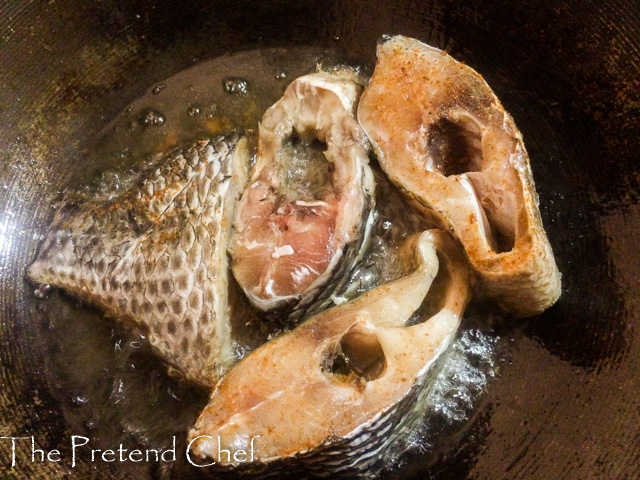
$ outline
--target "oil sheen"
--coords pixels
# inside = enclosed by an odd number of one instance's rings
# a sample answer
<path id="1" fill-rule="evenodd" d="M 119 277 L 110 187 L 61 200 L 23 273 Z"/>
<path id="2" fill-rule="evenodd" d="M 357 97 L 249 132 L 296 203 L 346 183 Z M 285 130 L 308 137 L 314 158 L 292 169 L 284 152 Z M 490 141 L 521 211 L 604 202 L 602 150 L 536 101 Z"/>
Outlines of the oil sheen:
<path id="1" fill-rule="evenodd" d="M 96 310 L 61 293 L 40 288 L 33 299 L 41 321 L 45 350 L 46 376 L 72 434 L 89 437 L 94 448 L 107 448 L 121 444 L 126 448 L 169 448 L 176 437 L 176 462 L 166 463 L 123 463 L 117 467 L 133 477 L 188 478 L 197 474 L 184 457 L 186 433 L 207 402 L 208 392 L 189 385 L 156 358 L 146 344 L 144 334 L 112 321 Z M 101 132 L 86 159 L 74 173 L 64 199 L 113 198 L 137 180 L 139 172 L 158 162 L 161 155 L 182 144 L 236 129 L 243 131 L 255 146 L 258 124 L 265 110 L 279 99 L 289 82 L 302 75 L 321 69 L 338 68 L 343 65 L 337 53 L 310 48 L 255 49 L 206 61 L 150 86 Z M 428 465 L 468 427 L 479 407 L 484 389 L 494 373 L 499 341 L 490 328 L 496 319 L 483 314 L 467 314 L 428 397 L 427 406 L 420 422 L 408 429 L 387 454 L 384 468 L 370 475 L 399 479 L 409 464 L 419 457 L 421 465 Z M 395 276 L 388 263 L 398 244 L 409 234 L 433 227 L 406 203 L 372 160 L 376 183 L 377 215 L 368 254 L 337 297 L 337 302 L 347 300 Z M 231 301 L 233 342 L 238 360 L 281 331 L 278 324 L 266 320 L 252 309 L 238 287 Z M 297 159 L 285 176 L 294 178 L 306 175 L 302 161 L 321 162 L 317 148 L 293 143 L 289 153 Z M 310 177 L 304 179 L 321 189 L 323 178 Z M 367 68 L 351 65 L 366 76 Z M 232 472 L 221 477 L 235 477 Z"/>

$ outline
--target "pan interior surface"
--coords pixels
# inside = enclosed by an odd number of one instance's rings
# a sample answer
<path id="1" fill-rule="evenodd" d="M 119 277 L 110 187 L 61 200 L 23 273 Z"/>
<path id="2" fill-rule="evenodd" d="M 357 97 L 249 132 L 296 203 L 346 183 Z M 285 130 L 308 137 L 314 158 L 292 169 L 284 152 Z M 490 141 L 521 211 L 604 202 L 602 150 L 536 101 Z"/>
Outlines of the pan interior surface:
<path id="1" fill-rule="evenodd" d="M 543 219 L 563 277 L 564 291 L 559 303 L 541 316 L 526 321 L 486 320 L 477 327 L 491 330 L 500 338 L 495 360 L 496 377 L 490 380 L 467 425 L 428 452 L 410 448 L 382 478 L 537 478 L 636 477 L 640 475 L 637 422 L 639 373 L 640 255 L 635 238 L 640 222 L 640 131 L 640 19 L 635 2 L 598 3 L 541 1 L 515 7 L 510 2 L 344 2 L 193 2 L 178 6 L 173 2 L 111 1 L 83 3 L 62 0 L 54 2 L 7 2 L 0 20 L 0 101 L 2 170 L 0 176 L 0 407 L 2 437 L 33 437 L 40 449 L 61 451 L 63 462 L 32 462 L 29 440 L 16 444 L 16 467 L 11 468 L 11 440 L 0 440 L 0 471 L 18 477 L 61 478 L 70 473 L 83 479 L 99 472 L 101 478 L 171 478 L 177 467 L 160 462 L 108 463 L 81 458 L 72 469 L 69 462 L 72 435 L 91 437 L 97 429 L 107 438 L 126 438 L 126 448 L 180 439 L 185 425 L 206 401 L 206 394 L 172 380 L 136 336 L 105 322 L 98 313 L 66 301 L 53 320 L 44 302 L 38 302 L 24 277 L 62 190 L 102 171 L 122 167 L 119 145 L 102 145 L 113 155 L 90 156 L 98 140 L 117 123 L 125 107 L 171 76 L 211 59 L 252 49 L 307 47 L 321 52 L 332 50 L 351 63 L 372 66 L 377 38 L 387 33 L 413 36 L 447 51 L 482 73 L 521 129 L 531 158 Z M 121 370 L 136 378 L 150 395 L 135 401 L 165 405 L 146 418 L 125 415 L 132 410 L 112 380 Z M 97 406 L 71 387 L 90 384 L 105 404 L 116 404 L 117 421 L 107 415 L 90 418 Z M 108 359 L 107 370 L 85 368 L 89 349 Z M 154 422 L 161 424 L 153 434 L 140 426 Z M 192 405 L 176 414 L 175 406 Z M 193 123 L 207 119 L 205 110 Z"/>

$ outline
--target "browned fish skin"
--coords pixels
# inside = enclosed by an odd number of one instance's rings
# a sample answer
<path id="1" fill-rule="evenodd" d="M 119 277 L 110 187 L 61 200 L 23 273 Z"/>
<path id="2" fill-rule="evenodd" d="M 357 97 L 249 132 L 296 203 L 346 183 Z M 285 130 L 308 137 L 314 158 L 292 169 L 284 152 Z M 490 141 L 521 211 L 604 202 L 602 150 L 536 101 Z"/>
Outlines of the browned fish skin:
<path id="1" fill-rule="evenodd" d="M 381 166 L 390 179 L 425 212 L 460 239 L 485 292 L 508 312 L 518 316 L 532 316 L 540 313 L 556 302 L 561 292 L 560 275 L 540 217 L 537 195 L 527 154 L 519 131 L 490 88 L 478 73 L 441 51 L 410 38 L 398 36 L 384 39 L 378 48 L 378 63 L 359 104 L 358 119 L 373 143 Z"/>
<path id="2" fill-rule="evenodd" d="M 200 141 L 190 147 L 173 152 L 139 184 L 115 199 L 107 202 L 92 201 L 76 206 L 67 204 L 57 214 L 35 262 L 28 270 L 28 279 L 58 287 L 87 302 L 100 306 L 117 319 L 132 320 L 147 330 L 149 341 L 159 355 L 182 372 L 187 379 L 211 387 L 233 361 L 227 299 L 228 277 L 227 245 L 234 208 L 247 180 L 249 159 L 245 140 L 235 133 L 225 137 Z"/>
<path id="3" fill-rule="evenodd" d="M 443 231 L 432 230 L 411 236 L 402 249 L 401 256 L 414 269 L 408 275 L 379 286 L 352 301 L 325 311 L 309 319 L 290 332 L 262 346 L 240 361 L 215 387 L 208 405 L 189 434 L 190 450 L 194 455 L 215 460 L 219 465 L 238 466 L 238 462 L 218 455 L 218 449 L 247 448 L 255 438 L 255 462 L 260 463 L 283 461 L 302 463 L 315 471 L 332 472 L 353 468 L 359 469 L 375 461 L 379 450 L 386 447 L 399 432 L 393 428 L 404 420 L 430 377 L 437 359 L 446 350 L 456 331 L 468 299 L 469 287 L 468 265 L 455 242 Z M 435 282 L 437 294 L 427 300 L 435 313 L 421 323 L 406 326 L 412 314 L 420 308 Z M 336 367 L 336 361 L 341 355 L 350 368 Z"/>

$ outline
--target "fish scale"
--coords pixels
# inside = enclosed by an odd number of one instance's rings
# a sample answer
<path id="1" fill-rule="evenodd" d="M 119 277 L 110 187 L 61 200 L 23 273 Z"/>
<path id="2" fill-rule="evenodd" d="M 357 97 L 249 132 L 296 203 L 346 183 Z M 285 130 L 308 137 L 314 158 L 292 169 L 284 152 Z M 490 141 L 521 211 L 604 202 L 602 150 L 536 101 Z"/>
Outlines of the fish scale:
<path id="1" fill-rule="evenodd" d="M 228 308 L 228 263 L 226 250 L 234 208 L 247 180 L 249 161 L 246 140 L 236 132 L 226 136 L 197 142 L 189 147 L 176 150 L 162 160 L 159 167 L 146 172 L 139 183 L 116 198 L 105 201 L 92 200 L 79 204 L 67 203 L 57 213 L 35 261 L 29 269 L 28 278 L 33 282 L 57 287 L 88 303 L 98 305 L 117 319 L 134 322 L 146 330 L 150 344 L 163 359 L 183 373 L 187 379 L 208 386 L 212 386 L 233 361 Z"/>

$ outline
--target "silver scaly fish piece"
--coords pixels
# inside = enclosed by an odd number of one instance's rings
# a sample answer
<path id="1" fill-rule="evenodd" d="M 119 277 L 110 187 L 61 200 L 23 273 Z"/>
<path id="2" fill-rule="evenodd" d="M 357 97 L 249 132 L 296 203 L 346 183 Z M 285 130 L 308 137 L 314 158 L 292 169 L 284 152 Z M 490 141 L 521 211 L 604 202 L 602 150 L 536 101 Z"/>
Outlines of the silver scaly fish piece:
<path id="1" fill-rule="evenodd" d="M 355 299 L 311 317 L 291 331 L 262 346 L 240 361 L 215 387 L 208 404 L 188 436 L 191 454 L 227 467 L 241 466 L 218 451 L 254 448 L 254 468 L 275 462 L 285 469 L 302 466 L 309 471 L 324 474 L 365 469 L 378 459 L 377 453 L 390 444 L 405 424 L 420 413 L 422 393 L 433 378 L 436 361 L 449 345 L 457 329 L 469 296 L 469 272 L 466 260 L 453 240 L 441 230 L 430 230 L 408 238 L 399 253 L 406 275 L 368 291 Z M 420 320 L 417 324 L 413 315 L 417 310 Z"/>
<path id="2" fill-rule="evenodd" d="M 554 304 L 561 292 L 560 275 L 540 217 L 538 201 L 528 156 L 520 133 L 494 93 L 479 74 L 441 51 L 409 37 L 385 37 L 378 47 L 375 71 L 361 98 L 358 110 L 358 119 L 372 142 L 381 167 L 390 179 L 427 214 L 460 240 L 486 294 L 509 312 L 518 316 L 536 315 Z"/>
<path id="3" fill-rule="evenodd" d="M 38 257 L 28 270 L 28 278 L 35 283 L 51 284 L 90 304 L 99 306 L 116 319 L 134 322 L 146 330 L 149 342 L 162 359 L 182 372 L 188 380 L 211 387 L 233 362 L 228 301 L 229 266 L 226 252 L 234 209 L 247 180 L 250 159 L 245 139 L 234 133 L 227 136 L 197 142 L 193 146 L 175 151 L 163 160 L 160 167 L 148 173 L 136 186 L 110 201 L 89 201 L 79 205 L 67 204 L 57 212 L 51 228 L 40 249 Z"/>

